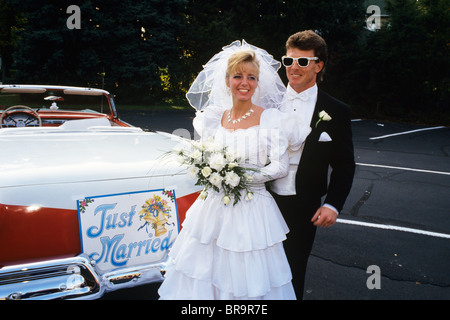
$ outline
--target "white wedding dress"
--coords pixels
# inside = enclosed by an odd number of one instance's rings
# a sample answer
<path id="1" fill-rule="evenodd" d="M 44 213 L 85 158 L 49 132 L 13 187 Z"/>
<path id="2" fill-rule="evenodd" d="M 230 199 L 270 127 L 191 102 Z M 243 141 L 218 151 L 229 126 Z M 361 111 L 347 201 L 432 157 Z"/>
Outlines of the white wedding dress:
<path id="1" fill-rule="evenodd" d="M 248 160 L 250 165 L 261 170 L 254 176 L 252 189 L 254 196 L 252 200 L 244 200 L 244 194 L 234 207 L 231 203 L 225 206 L 222 201 L 223 194 L 211 190 L 205 200 L 197 199 L 188 211 L 181 231 L 169 253 L 171 262 L 167 269 L 166 277 L 159 290 L 160 299 L 195 300 L 205 299 L 209 300 L 254 299 L 287 300 L 296 298 L 291 282 L 292 275 L 282 244 L 289 230 L 274 200 L 263 184 L 267 181 L 287 175 L 289 165 L 286 151 L 290 140 L 297 140 L 297 145 L 290 144 L 290 148 L 299 148 L 310 130 L 304 130 L 286 135 L 279 128 L 288 128 L 289 119 L 276 109 L 263 110 L 259 125 L 230 132 L 221 126 L 221 119 L 225 109 L 217 107 L 208 107 L 205 111 L 198 114 L 194 121 L 194 127 L 203 137 L 211 135 L 228 146 L 235 149 Z"/>

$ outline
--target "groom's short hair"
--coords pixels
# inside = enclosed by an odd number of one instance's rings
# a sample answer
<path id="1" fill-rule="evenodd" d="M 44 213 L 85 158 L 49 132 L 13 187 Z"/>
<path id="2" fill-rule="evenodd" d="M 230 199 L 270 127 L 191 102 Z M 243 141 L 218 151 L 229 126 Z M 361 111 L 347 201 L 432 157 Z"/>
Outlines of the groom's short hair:
<path id="1" fill-rule="evenodd" d="M 289 50 L 291 48 L 296 48 L 302 50 L 314 50 L 314 54 L 322 61 L 324 62 L 324 66 L 317 76 L 317 81 L 318 83 L 323 80 L 323 76 L 327 62 L 328 58 L 328 50 L 327 45 L 324 39 L 319 35 L 315 32 L 311 30 L 304 30 L 306 31 L 301 31 L 294 34 L 289 37 L 286 43 L 286 50 Z"/>

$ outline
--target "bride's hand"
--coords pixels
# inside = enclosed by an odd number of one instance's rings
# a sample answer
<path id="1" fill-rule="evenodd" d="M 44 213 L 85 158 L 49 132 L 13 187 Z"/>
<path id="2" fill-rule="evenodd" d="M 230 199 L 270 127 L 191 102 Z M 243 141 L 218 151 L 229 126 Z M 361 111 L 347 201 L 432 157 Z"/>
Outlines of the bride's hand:
<path id="1" fill-rule="evenodd" d="M 336 223 L 337 217 L 337 216 L 336 212 L 335 212 L 329 208 L 324 206 L 321 206 L 317 211 L 311 220 L 315 226 L 325 227 L 329 227 Z"/>

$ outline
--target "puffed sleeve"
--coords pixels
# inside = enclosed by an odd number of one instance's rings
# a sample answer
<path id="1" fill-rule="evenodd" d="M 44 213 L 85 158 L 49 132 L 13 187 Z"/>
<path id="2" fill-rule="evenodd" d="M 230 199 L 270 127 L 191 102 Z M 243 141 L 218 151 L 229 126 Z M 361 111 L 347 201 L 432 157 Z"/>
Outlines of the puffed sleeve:
<path id="1" fill-rule="evenodd" d="M 282 113 L 276 109 L 267 109 L 262 113 L 260 121 L 260 139 L 264 139 L 267 150 L 267 155 L 269 159 L 269 163 L 258 172 L 254 174 L 253 179 L 256 182 L 261 183 L 283 177 L 288 173 L 289 165 L 289 159 L 287 151 L 289 144 L 289 138 L 284 129 L 283 131 L 283 122 L 284 118 Z"/>
<path id="2" fill-rule="evenodd" d="M 216 106 L 209 106 L 201 111 L 197 111 L 194 119 L 193 120 L 193 126 L 197 134 L 202 138 L 206 138 L 210 136 L 214 136 L 221 123 L 222 116 L 226 109 L 227 108 Z"/>

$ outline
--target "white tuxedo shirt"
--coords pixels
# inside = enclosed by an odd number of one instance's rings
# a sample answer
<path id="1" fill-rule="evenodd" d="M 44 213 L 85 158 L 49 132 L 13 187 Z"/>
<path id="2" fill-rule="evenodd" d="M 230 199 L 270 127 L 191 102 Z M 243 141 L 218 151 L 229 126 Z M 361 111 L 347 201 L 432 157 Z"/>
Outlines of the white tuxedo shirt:
<path id="1" fill-rule="evenodd" d="M 311 123 L 317 100 L 318 89 L 317 84 L 310 88 L 300 93 L 298 93 L 288 84 L 286 92 L 281 106 L 280 111 L 287 113 L 300 125 L 310 125 Z M 295 182 L 296 174 L 303 149 L 303 147 L 295 151 L 288 149 L 289 159 L 289 171 L 286 177 L 273 181 L 270 188 L 276 193 L 280 195 L 296 195 Z M 338 214 L 339 214 L 336 208 L 328 204 L 323 205 L 331 209 Z M 326 141 L 330 139 L 329 136 L 325 137 L 320 137 Z"/>
<path id="2" fill-rule="evenodd" d="M 289 114 L 289 119 L 295 119 L 295 123 L 302 126 L 310 125 L 317 100 L 317 95 L 318 89 L 316 85 L 298 94 L 289 84 L 279 111 Z M 303 145 L 300 149 L 292 150 L 288 148 L 289 160 L 289 171 L 287 176 L 272 182 L 271 189 L 276 193 L 280 195 L 296 195 L 295 184 L 295 177 L 300 160 L 303 148 Z"/>

